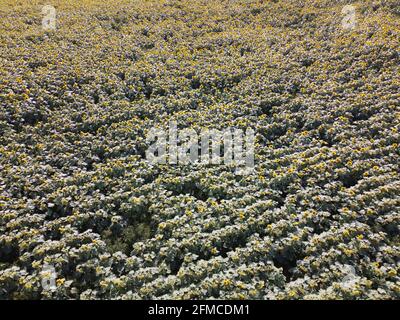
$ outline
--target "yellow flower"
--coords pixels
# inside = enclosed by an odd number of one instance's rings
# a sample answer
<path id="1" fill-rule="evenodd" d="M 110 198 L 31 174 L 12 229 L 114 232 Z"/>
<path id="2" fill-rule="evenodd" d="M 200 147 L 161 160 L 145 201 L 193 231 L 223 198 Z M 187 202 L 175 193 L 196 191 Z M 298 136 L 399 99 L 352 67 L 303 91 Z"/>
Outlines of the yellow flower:
<path id="1" fill-rule="evenodd" d="M 362 293 L 358 290 L 353 290 L 352 293 L 353 296 L 358 296 Z"/>
<path id="2" fill-rule="evenodd" d="M 347 230 L 345 230 L 342 232 L 343 236 L 348 237 L 350 236 L 350 232 Z"/>
<path id="3" fill-rule="evenodd" d="M 218 250 L 216 248 L 212 248 L 211 251 L 212 255 L 213 253 L 214 255 L 218 253 Z"/>
<path id="4" fill-rule="evenodd" d="M 240 282 L 237 283 L 236 286 L 241 289 L 242 289 L 242 290 L 246 288 L 245 284 L 244 283 L 240 281 Z"/>
<path id="5" fill-rule="evenodd" d="M 375 212 L 371 209 L 367 209 L 366 213 L 368 214 L 366 215 L 373 215 L 374 213 Z"/>
<path id="6" fill-rule="evenodd" d="M 353 250 L 349 249 L 344 249 L 343 252 L 344 252 L 346 256 L 351 256 L 353 254 Z"/>
<path id="7" fill-rule="evenodd" d="M 294 298 L 297 294 L 295 290 L 290 290 L 288 294 L 290 298 Z"/>
<path id="8" fill-rule="evenodd" d="M 292 238 L 293 241 L 297 241 L 301 239 L 296 235 L 293 235 Z"/>
<path id="9" fill-rule="evenodd" d="M 60 278 L 62 279 L 57 279 L 56 282 L 57 286 L 60 286 L 64 284 L 65 282 L 65 278 Z"/>
<path id="10" fill-rule="evenodd" d="M 185 213 L 187 216 L 191 217 L 193 214 L 194 213 L 189 210 L 186 210 Z"/>
<path id="11" fill-rule="evenodd" d="M 30 289 L 32 288 L 32 284 L 28 282 L 28 283 L 25 284 L 24 287 L 29 290 Z"/>
<path id="12" fill-rule="evenodd" d="M 388 273 L 388 275 L 393 277 L 397 275 L 397 271 L 395 269 L 391 269 Z"/>
<path id="13" fill-rule="evenodd" d="M 223 281 L 223 285 L 226 286 L 230 286 L 232 283 L 233 282 L 229 279 L 224 279 Z"/>

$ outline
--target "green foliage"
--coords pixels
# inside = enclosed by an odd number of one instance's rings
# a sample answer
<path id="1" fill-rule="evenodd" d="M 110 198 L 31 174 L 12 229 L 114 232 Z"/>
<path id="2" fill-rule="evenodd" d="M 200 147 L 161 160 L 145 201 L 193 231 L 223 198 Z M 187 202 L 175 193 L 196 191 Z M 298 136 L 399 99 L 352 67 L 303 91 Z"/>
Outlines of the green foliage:
<path id="1" fill-rule="evenodd" d="M 168 0 L 114 0 L 51 1 L 57 9 L 57 31 L 42 31 L 38 1 L 5 1 L 0 10 L 0 299 L 376 299 L 400 299 L 400 178 L 400 62 L 399 57 L 400 19 L 396 0 L 356 1 L 357 25 L 352 31 L 342 27 L 344 1 Z M 153 128 L 164 128 L 172 120 L 181 128 L 196 129 L 252 128 L 256 131 L 255 170 L 250 175 L 238 176 L 230 165 L 151 165 L 145 158 L 147 132 Z M 46 288 L 42 282 L 52 276 L 42 271 L 49 265 L 55 268 L 55 288 Z"/>
<path id="2" fill-rule="evenodd" d="M 120 251 L 128 255 L 132 249 L 133 244 L 139 241 L 143 240 L 148 239 L 152 236 L 152 232 L 151 227 L 145 223 L 141 223 L 135 226 L 128 226 L 123 229 L 121 234 L 117 236 L 113 235 L 111 231 L 107 230 L 102 233 L 102 238 L 105 242 L 107 246 L 107 251 L 113 253 Z"/>

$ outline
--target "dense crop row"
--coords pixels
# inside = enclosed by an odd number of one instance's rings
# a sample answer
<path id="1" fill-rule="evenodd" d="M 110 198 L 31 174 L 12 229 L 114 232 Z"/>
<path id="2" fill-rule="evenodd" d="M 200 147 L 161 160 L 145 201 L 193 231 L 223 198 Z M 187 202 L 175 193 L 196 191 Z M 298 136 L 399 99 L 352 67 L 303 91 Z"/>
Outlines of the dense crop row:
<path id="1" fill-rule="evenodd" d="M 278 1 L 231 0 L 227 1 L 114 1 L 112 7 L 107 0 L 51 1 L 57 10 L 57 31 L 44 32 L 41 27 L 41 1 L 3 1 L 0 14 L 0 299 L 150 299 L 189 299 L 212 298 L 235 299 L 395 299 L 400 297 L 400 181 L 399 177 L 400 143 L 400 16 L 398 0 L 357 1 L 357 27 L 350 31 L 341 27 L 343 1 Z M 236 175 L 231 165 L 151 165 L 145 158 L 147 132 L 153 127 L 163 127 L 175 120 L 180 128 L 205 129 L 252 128 L 256 131 L 255 170 L 251 175 Z M 45 265 L 53 266 L 56 273 L 56 289 L 43 287 Z"/>

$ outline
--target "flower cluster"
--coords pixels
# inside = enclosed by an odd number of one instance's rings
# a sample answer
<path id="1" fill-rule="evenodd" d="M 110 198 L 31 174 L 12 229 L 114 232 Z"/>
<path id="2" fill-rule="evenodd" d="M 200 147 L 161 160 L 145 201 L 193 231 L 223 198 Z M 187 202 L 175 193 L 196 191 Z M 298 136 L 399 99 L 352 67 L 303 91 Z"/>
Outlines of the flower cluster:
<path id="1" fill-rule="evenodd" d="M 400 299 L 400 58 L 399 53 L 400 19 L 396 1 L 372 0 L 358 2 L 356 28 L 343 30 L 340 1 L 260 1 L 232 0 L 216 1 L 162 0 L 140 1 L 116 0 L 111 8 L 106 0 L 53 1 L 57 14 L 57 30 L 43 30 L 39 8 L 30 2 L 15 6 L 13 1 L 5 1 L 0 20 L 1 59 L 0 64 L 0 299 L 368 299 Z M 146 161 L 147 135 L 152 128 L 164 129 L 173 120 L 180 129 L 255 129 L 255 169 L 248 175 L 238 175 L 231 165 L 194 164 L 187 165 L 153 164 Z"/>

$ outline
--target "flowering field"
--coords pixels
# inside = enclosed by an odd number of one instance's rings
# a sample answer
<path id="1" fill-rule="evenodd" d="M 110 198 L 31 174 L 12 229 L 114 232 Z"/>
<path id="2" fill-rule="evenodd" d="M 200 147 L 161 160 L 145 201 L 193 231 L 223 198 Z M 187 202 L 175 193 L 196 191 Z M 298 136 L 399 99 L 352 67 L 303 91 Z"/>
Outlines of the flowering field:
<path id="1" fill-rule="evenodd" d="M 355 1 L 347 21 L 343 9 L 348 1 L 250 0 L 117 0 L 47 1 L 0 0 L 0 299 L 400 299 L 400 147 L 400 5 L 398 0 Z M 172 120 L 182 129 L 252 128 L 256 133 L 254 170 L 248 175 L 237 175 L 231 165 L 193 164 L 186 165 L 152 164 L 144 157 L 149 144 L 146 138 L 151 128 L 163 128 Z M 55 7 L 55 29 L 43 28 L 48 11 L 41 11 L 45 4 Z"/>

